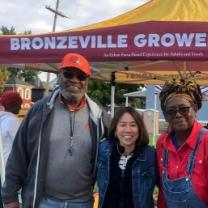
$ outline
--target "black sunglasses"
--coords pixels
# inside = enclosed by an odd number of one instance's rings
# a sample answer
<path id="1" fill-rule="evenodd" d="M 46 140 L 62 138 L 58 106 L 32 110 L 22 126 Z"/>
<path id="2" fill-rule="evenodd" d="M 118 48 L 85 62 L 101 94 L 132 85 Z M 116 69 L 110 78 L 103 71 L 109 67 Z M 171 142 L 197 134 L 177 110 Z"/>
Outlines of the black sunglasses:
<path id="1" fill-rule="evenodd" d="M 179 113 L 184 116 L 188 114 L 190 110 L 191 106 L 181 106 L 181 107 L 169 109 L 164 112 L 165 114 L 165 115 L 173 117 L 175 117 L 177 113 Z"/>
<path id="2" fill-rule="evenodd" d="M 82 81 L 84 81 L 89 77 L 87 75 L 81 72 L 67 71 L 63 71 L 62 73 L 65 78 L 70 79 L 74 78 L 75 76 L 78 80 Z"/>

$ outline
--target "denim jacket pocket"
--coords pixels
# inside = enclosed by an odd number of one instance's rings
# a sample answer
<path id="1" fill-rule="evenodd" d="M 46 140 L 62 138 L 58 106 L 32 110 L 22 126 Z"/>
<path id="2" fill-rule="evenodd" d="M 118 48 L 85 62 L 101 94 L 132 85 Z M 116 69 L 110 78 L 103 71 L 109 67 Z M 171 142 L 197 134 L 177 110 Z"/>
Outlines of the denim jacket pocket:
<path id="1" fill-rule="evenodd" d="M 148 169 L 146 168 L 139 168 L 136 170 L 134 172 L 132 184 L 133 186 L 134 199 L 138 205 L 139 204 L 141 205 L 138 207 L 146 207 L 150 208 L 153 207 L 153 192 L 156 181 L 156 171 L 155 167 L 149 167 Z"/>

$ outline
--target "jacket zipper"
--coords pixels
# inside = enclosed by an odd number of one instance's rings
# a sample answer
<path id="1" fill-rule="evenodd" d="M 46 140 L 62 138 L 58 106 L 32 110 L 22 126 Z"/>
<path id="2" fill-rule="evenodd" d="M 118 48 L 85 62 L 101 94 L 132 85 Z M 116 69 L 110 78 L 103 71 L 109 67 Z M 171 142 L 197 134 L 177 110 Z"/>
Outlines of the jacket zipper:
<path id="1" fill-rule="evenodd" d="M 135 164 L 137 161 L 137 159 L 133 162 L 132 167 L 132 187 L 133 201 L 134 207 L 136 208 L 135 200 L 134 199 L 134 192 L 133 188 L 134 184 L 133 177 L 133 171 Z"/>
<path id="2" fill-rule="evenodd" d="M 121 199 L 122 204 L 122 208 L 124 207 L 124 180 L 125 170 L 126 169 L 122 170 L 121 175 L 121 198 L 122 200 Z"/>
<path id="3" fill-rule="evenodd" d="M 124 207 L 124 199 L 123 201 L 124 197 L 124 180 L 126 167 L 128 162 L 127 158 L 125 158 L 126 162 L 125 160 L 126 166 L 125 164 L 125 169 L 122 169 L 121 172 L 121 185 L 120 183 L 121 191 L 121 195 L 122 203 L 122 207 Z"/>

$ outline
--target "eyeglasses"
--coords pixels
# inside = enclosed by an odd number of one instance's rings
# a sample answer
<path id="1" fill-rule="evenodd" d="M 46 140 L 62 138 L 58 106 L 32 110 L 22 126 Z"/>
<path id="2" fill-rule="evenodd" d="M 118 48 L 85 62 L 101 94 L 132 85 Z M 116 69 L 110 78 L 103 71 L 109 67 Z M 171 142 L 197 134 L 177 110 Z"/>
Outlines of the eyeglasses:
<path id="1" fill-rule="evenodd" d="M 66 71 L 63 71 L 62 73 L 65 78 L 70 79 L 74 78 L 75 76 L 78 80 L 82 81 L 84 81 L 89 77 L 87 75 L 81 72 Z"/>
<path id="2" fill-rule="evenodd" d="M 177 113 L 179 113 L 184 116 L 188 114 L 190 110 L 191 106 L 181 106 L 181 107 L 169 109 L 164 112 L 167 116 L 175 117 Z"/>

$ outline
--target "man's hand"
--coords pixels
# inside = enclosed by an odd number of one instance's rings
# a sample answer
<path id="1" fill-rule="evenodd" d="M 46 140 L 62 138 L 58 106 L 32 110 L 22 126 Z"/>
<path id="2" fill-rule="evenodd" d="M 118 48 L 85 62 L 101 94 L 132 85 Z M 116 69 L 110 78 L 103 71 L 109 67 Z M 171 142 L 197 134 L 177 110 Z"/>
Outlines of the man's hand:
<path id="1" fill-rule="evenodd" d="M 12 203 L 4 204 L 4 207 L 6 208 L 20 208 L 20 206 L 18 202 L 10 202 Z"/>

